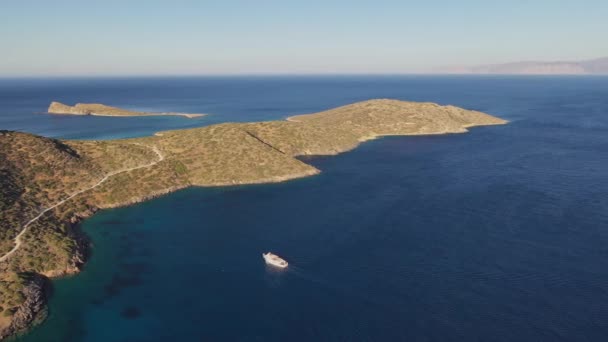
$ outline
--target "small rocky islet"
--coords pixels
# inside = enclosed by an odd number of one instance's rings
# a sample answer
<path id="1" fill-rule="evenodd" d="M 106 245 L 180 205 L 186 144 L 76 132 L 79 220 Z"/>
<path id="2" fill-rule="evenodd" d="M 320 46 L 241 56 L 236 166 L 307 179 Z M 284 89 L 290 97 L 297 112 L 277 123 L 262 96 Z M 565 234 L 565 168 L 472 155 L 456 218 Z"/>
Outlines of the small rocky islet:
<path id="1" fill-rule="evenodd" d="M 103 116 L 122 117 L 147 116 L 180 116 L 188 118 L 195 118 L 205 116 L 205 114 L 176 113 L 174 112 L 144 112 L 128 110 L 97 103 L 78 103 L 74 106 L 70 106 L 53 100 L 46 111 L 50 114 L 81 115 Z"/>
<path id="2" fill-rule="evenodd" d="M 361 102 L 314 114 L 294 116 L 282 121 L 243 123 L 226 123 L 191 129 L 161 132 L 152 137 L 101 141 L 58 140 L 15 131 L 0 131 L 0 339 L 28 329 L 31 325 L 44 319 L 46 312 L 44 284 L 48 279 L 78 272 L 86 259 L 88 244 L 77 223 L 101 209 L 128 205 L 191 186 L 226 186 L 230 185 L 279 182 L 319 174 L 319 170 L 296 157 L 306 155 L 332 155 L 353 149 L 364 141 L 387 135 L 423 135 L 467 132 L 467 127 L 506 124 L 505 120 L 483 113 L 450 106 L 382 99 Z M 49 111 L 80 115 L 95 115 L 100 107 L 78 105 L 71 107 L 54 102 Z M 136 316 L 136 310 L 128 309 L 124 315 Z"/>

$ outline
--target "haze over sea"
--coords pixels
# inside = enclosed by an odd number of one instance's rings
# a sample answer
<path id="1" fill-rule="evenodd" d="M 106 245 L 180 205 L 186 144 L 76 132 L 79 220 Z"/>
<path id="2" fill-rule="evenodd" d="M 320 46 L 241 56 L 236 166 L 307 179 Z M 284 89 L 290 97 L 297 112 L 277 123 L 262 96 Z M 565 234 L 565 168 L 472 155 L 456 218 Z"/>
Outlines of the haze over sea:
<path id="1" fill-rule="evenodd" d="M 483 111 L 511 121 L 508 125 L 473 128 L 468 134 L 385 138 L 367 142 L 354 151 L 331 157 L 316 157 L 306 159 L 324 172 L 318 176 L 278 184 L 214 188 L 191 188 L 134 206 L 99 212 L 81 227 L 92 238 L 92 255 L 81 275 L 54 281 L 49 320 L 17 341 L 554 341 L 604 341 L 608 331 L 608 77 L 404 76 L 328 76 L 324 77 L 263 77 L 76 79 L 0 79 L 0 129 L 19 130 L 58 138 L 103 139 L 151 135 L 158 131 L 233 121 L 274 120 L 373 98 L 438 102 Z M 137 110 L 208 113 L 204 118 L 156 117 L 122 118 L 54 116 L 41 114 L 52 100 L 68 103 L 95 102 Z M 290 268 L 281 272 L 265 267 L 260 253 L 270 250 L 290 261 Z"/>

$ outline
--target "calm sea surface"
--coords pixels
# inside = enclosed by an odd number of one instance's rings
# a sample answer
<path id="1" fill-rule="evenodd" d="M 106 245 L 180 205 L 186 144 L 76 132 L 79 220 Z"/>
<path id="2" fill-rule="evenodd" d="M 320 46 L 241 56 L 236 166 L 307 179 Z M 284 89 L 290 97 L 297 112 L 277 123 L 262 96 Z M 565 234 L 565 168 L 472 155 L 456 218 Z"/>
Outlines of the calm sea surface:
<path id="1" fill-rule="evenodd" d="M 377 97 L 453 104 L 490 113 L 512 121 L 509 125 L 474 128 L 467 134 L 420 137 L 393 137 L 372 141 L 347 154 L 306 160 L 322 170 L 322 175 L 280 184 L 185 190 L 134 206 L 101 212 L 82 224 L 93 243 L 92 258 L 81 275 L 55 281 L 48 321 L 18 341 L 578 341 L 605 341 L 608 333 L 608 77 L 423 77 L 329 77 L 0 80 L 0 129 L 20 130 L 55 137 L 84 139 L 142 136 L 161 130 L 200 126 L 219 122 L 271 120 Z M 41 114 L 52 100 L 67 102 L 98 102 L 141 110 L 210 113 L 201 119 L 68 117 Z M 260 254 L 271 249 L 291 262 L 287 270 L 280 273 L 265 266 Z"/>

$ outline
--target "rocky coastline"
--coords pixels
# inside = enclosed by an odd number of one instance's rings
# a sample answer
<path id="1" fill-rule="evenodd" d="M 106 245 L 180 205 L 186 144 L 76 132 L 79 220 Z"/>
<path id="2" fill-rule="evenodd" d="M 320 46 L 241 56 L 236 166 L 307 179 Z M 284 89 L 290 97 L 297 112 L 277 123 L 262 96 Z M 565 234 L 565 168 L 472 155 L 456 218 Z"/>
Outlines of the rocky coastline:
<path id="1" fill-rule="evenodd" d="M 47 307 L 46 307 L 48 283 L 47 279 L 37 274 L 31 274 L 27 276 L 31 278 L 24 289 L 25 299 L 14 314 L 9 326 L 0 331 L 0 340 L 16 335 L 27 332 L 33 326 L 44 321 L 47 315 Z"/>

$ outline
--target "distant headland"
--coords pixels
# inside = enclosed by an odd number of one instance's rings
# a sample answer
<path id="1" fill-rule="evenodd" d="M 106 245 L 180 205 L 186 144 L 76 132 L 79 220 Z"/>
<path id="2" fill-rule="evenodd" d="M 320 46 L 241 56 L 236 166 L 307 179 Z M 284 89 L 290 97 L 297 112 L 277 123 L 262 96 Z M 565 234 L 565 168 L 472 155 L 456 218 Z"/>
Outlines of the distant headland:
<path id="1" fill-rule="evenodd" d="M 468 67 L 452 67 L 435 70 L 435 72 L 453 74 L 493 74 L 516 75 L 608 75 L 608 57 L 578 61 L 524 61 L 499 64 L 483 65 Z"/>
<path id="2" fill-rule="evenodd" d="M 483 113 L 450 106 L 382 99 L 361 102 L 313 114 L 295 116 L 283 121 L 219 124 L 197 128 L 163 132 L 150 137 L 103 141 L 57 140 L 15 131 L 0 131 L 0 312 L 0 339 L 27 329 L 44 318 L 46 304 L 45 283 L 47 278 L 77 273 L 86 259 L 87 239 L 80 232 L 78 223 L 98 210 L 131 204 L 191 186 L 220 186 L 278 182 L 319 174 L 319 170 L 296 157 L 304 155 L 331 155 L 354 149 L 363 141 L 389 135 L 423 135 L 467 132 L 467 127 L 506 124 L 504 120 Z M 78 106 L 72 107 L 53 104 L 53 111 L 70 111 L 75 107 L 78 115 L 97 113 L 97 107 Z"/>
<path id="3" fill-rule="evenodd" d="M 161 113 L 133 111 L 95 103 L 79 103 L 73 106 L 66 105 L 62 103 L 53 101 L 48 108 L 47 112 L 51 114 L 82 115 L 105 116 L 122 117 L 145 116 L 180 116 L 188 118 L 203 117 L 206 114 L 195 114 L 181 113 L 165 112 Z"/>

